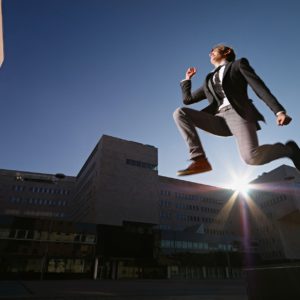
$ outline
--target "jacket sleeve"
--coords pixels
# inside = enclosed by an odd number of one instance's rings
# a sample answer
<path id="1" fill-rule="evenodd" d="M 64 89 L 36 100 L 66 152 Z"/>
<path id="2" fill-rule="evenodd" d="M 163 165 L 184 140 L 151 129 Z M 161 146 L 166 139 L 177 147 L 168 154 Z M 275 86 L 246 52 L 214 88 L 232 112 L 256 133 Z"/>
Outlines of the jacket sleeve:
<path id="1" fill-rule="evenodd" d="M 280 111 L 285 111 L 284 107 L 282 106 L 268 88 L 263 81 L 255 72 L 255 71 L 250 65 L 247 59 L 246 58 L 242 58 L 241 60 L 240 58 L 240 71 L 248 83 L 259 98 L 263 100 L 274 113 L 275 114 Z"/>
<path id="2" fill-rule="evenodd" d="M 191 92 L 191 80 L 185 80 L 180 83 L 180 85 L 182 90 L 182 94 L 183 102 L 185 105 L 189 105 L 200 101 L 206 99 L 206 97 L 203 86 L 199 88 L 193 92 Z"/>

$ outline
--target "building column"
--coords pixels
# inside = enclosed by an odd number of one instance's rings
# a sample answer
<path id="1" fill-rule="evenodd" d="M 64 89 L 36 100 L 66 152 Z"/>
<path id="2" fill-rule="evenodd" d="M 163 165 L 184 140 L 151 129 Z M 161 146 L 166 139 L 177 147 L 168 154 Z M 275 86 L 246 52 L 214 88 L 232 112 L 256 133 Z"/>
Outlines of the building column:
<path id="1" fill-rule="evenodd" d="M 95 259 L 94 267 L 94 271 L 93 278 L 95 281 L 97 279 L 98 267 L 98 263 L 99 261 L 97 256 Z"/>
<path id="2" fill-rule="evenodd" d="M 167 268 L 167 279 L 171 279 L 171 266 L 168 265 Z"/>
<path id="3" fill-rule="evenodd" d="M 117 280 L 118 279 L 117 276 L 117 271 L 118 261 L 112 261 L 112 278 L 113 280 Z"/>
<path id="4" fill-rule="evenodd" d="M 228 280 L 230 276 L 229 275 L 229 268 L 227 267 L 225 267 L 225 271 L 226 277 Z"/>

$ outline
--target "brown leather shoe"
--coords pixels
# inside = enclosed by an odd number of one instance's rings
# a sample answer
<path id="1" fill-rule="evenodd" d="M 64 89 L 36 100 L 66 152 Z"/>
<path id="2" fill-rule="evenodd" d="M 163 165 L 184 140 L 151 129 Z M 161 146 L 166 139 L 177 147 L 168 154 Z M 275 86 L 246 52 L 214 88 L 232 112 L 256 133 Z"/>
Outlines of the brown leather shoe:
<path id="1" fill-rule="evenodd" d="M 177 175 L 180 176 L 190 175 L 195 174 L 207 172 L 212 170 L 212 168 L 206 157 L 203 156 L 192 162 L 186 169 L 177 171 Z"/>

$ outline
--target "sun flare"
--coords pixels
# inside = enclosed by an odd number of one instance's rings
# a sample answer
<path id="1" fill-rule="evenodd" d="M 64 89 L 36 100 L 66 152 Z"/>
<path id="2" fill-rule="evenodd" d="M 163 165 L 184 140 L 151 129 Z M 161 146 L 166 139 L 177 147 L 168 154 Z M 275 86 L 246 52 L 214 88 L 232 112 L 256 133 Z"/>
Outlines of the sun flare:
<path id="1" fill-rule="evenodd" d="M 247 178 L 240 178 L 236 177 L 230 185 L 229 188 L 245 195 L 247 195 L 248 192 L 250 187 L 248 182 Z"/>

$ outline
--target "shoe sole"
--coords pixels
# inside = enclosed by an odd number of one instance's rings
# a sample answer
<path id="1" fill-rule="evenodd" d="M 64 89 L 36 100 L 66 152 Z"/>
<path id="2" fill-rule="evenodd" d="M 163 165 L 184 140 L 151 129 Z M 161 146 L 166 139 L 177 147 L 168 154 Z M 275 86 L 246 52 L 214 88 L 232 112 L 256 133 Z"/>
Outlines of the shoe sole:
<path id="1" fill-rule="evenodd" d="M 199 171 L 194 170 L 188 171 L 189 170 L 179 171 L 177 172 L 177 176 L 183 176 L 197 174 L 208 172 L 212 170 L 212 168 L 206 168 L 208 169 L 197 170 Z"/>

